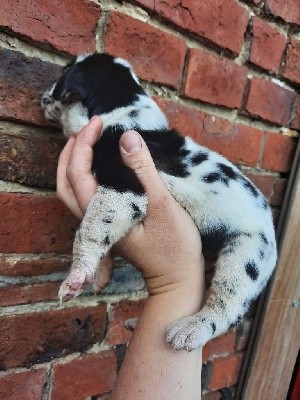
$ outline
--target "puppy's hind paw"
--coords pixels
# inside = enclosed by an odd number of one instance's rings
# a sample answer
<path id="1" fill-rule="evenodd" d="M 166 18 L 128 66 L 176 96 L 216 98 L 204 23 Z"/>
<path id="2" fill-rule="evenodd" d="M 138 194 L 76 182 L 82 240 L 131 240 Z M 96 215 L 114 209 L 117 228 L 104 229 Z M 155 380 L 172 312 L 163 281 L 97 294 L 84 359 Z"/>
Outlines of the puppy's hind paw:
<path id="1" fill-rule="evenodd" d="M 198 317 L 192 316 L 183 319 L 172 324 L 168 329 L 165 336 L 167 342 L 171 344 L 174 350 L 179 350 L 184 349 L 189 352 L 199 347 L 202 347 L 206 342 L 212 338 L 212 334 L 206 328 L 205 324 Z"/>

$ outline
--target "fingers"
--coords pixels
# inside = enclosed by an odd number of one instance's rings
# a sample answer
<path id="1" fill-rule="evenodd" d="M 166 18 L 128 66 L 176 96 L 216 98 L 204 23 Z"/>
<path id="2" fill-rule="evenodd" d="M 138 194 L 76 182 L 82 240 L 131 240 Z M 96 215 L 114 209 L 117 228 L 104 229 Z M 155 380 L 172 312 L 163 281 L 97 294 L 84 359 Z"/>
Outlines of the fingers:
<path id="1" fill-rule="evenodd" d="M 80 208 L 84 214 L 92 196 L 95 194 L 98 186 L 96 180 L 91 172 L 93 157 L 93 147 L 99 138 L 103 125 L 101 119 L 98 117 L 93 117 L 90 121 L 80 132 L 77 136 L 70 155 L 66 170 L 66 174 L 71 186 Z"/>
<path id="2" fill-rule="evenodd" d="M 157 171 L 150 153 L 145 142 L 137 132 L 133 131 L 128 131 L 121 136 L 120 143 L 120 150 L 122 159 L 125 165 L 131 168 L 136 174 L 147 194 L 149 203 L 148 212 L 151 208 L 151 206 L 155 205 L 155 207 L 164 205 L 171 196 L 161 179 Z"/>

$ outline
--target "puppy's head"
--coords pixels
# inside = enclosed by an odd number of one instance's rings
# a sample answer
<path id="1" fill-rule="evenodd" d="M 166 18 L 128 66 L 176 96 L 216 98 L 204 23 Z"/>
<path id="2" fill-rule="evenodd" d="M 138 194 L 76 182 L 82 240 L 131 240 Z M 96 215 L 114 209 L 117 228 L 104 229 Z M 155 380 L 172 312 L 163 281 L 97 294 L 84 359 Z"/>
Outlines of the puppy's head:
<path id="1" fill-rule="evenodd" d="M 93 115 L 101 115 L 106 123 L 105 118 L 109 115 L 109 124 L 118 123 L 121 113 L 125 129 L 140 125 L 138 119 L 147 125 L 147 120 L 155 120 L 157 115 L 160 120 L 159 125 L 167 126 L 165 118 L 158 108 L 146 94 L 140 84 L 129 63 L 123 59 L 104 54 L 95 53 L 77 57 L 74 61 L 66 66 L 60 79 L 49 89 L 44 93 L 41 102 L 46 118 L 53 123 L 58 123 L 63 126 L 65 134 L 76 133 L 85 125 Z M 127 110 L 132 112 L 131 116 L 135 116 L 134 107 L 148 109 L 149 118 L 145 113 L 140 113 L 140 119 L 136 113 L 135 125 L 129 121 L 128 115 L 125 123 L 124 113 Z M 150 119 L 150 110 L 152 114 Z"/>

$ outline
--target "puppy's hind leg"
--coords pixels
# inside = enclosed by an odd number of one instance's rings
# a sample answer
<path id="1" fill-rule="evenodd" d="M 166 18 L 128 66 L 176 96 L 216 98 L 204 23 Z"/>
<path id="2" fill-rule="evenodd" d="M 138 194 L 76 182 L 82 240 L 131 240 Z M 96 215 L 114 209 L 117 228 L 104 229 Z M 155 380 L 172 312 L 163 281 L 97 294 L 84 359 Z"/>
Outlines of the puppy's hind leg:
<path id="1" fill-rule="evenodd" d="M 76 234 L 73 249 L 73 262 L 68 276 L 62 284 L 59 291 L 59 297 L 61 301 L 70 299 L 79 295 L 83 291 L 85 284 L 91 284 L 94 280 L 96 271 L 100 261 L 106 256 L 111 247 L 127 233 L 133 225 L 143 218 L 146 214 L 147 200 L 145 195 L 137 195 L 131 192 L 126 192 L 122 193 L 104 187 L 100 187 L 92 199 L 82 222 Z"/>
<path id="2" fill-rule="evenodd" d="M 275 243 L 270 242 L 266 243 L 259 243 L 259 233 L 255 237 L 251 237 L 245 234 L 241 234 L 241 236 L 225 248 L 217 260 L 215 273 L 211 285 L 210 294 L 201 310 L 193 316 L 187 317 L 172 324 L 168 329 L 166 336 L 166 340 L 171 343 L 174 349 L 178 350 L 183 348 L 189 351 L 204 345 L 213 338 L 225 332 L 232 326 L 240 322 L 242 317 L 247 310 L 250 302 L 255 299 L 266 283 L 275 265 L 276 259 Z M 263 252 L 264 259 L 260 258 Z"/>

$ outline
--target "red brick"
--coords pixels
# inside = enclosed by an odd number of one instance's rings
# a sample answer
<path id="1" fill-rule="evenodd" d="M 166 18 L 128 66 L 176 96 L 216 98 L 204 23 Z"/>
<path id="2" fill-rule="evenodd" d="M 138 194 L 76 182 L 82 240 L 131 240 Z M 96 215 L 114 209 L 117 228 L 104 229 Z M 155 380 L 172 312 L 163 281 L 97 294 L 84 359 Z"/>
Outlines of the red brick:
<path id="1" fill-rule="evenodd" d="M 235 331 L 230 331 L 210 341 L 203 347 L 203 351 L 202 355 L 203 361 L 207 361 L 208 359 L 223 355 L 226 355 L 231 353 L 234 351 L 236 334 L 235 335 Z"/>
<path id="2" fill-rule="evenodd" d="M 294 114 L 291 125 L 291 128 L 294 129 L 300 130 L 300 95 L 298 95 L 297 98 L 295 105 L 295 109 Z"/>
<path id="3" fill-rule="evenodd" d="M 61 67 L 47 62 L 43 62 L 36 58 L 31 58 L 27 57 L 21 53 L 8 50 L 0 50 L 0 68 L 1 72 L 0 87 L 1 96 L 0 99 L 0 118 L 3 118 L 15 121 L 22 121 L 39 125 L 48 125 L 43 115 L 40 104 L 41 94 L 54 83 L 61 73 Z"/>
<path id="4" fill-rule="evenodd" d="M 46 373 L 44 368 L 37 368 L 29 371 L 15 371 L 0 373 L 0 396 L 1 400 L 42 400 L 42 391 Z"/>
<path id="5" fill-rule="evenodd" d="M 67 362 L 55 363 L 53 367 L 52 390 L 50 400 L 65 400 L 69 399 L 76 400 L 82 400 L 87 397 L 110 391 L 113 387 L 116 380 L 117 370 L 117 363 L 116 356 L 113 351 L 106 351 L 101 353 L 85 355 Z"/>
<path id="6" fill-rule="evenodd" d="M 237 108 L 240 106 L 247 76 L 247 68 L 239 65 L 230 60 L 209 52 L 197 49 L 191 49 L 189 53 L 186 78 L 183 90 L 184 95 L 193 99 L 199 100 L 213 104 L 221 105 L 232 108 Z"/>
<path id="7" fill-rule="evenodd" d="M 294 93 L 270 81 L 268 81 L 258 77 L 253 77 L 250 81 L 250 88 L 248 98 L 244 109 L 249 113 L 276 124 L 286 126 L 288 123 L 290 116 L 295 95 Z"/>
<path id="8" fill-rule="evenodd" d="M 203 395 L 202 394 L 201 400 L 221 400 L 221 396 L 220 392 L 216 392 L 218 391 L 214 392 L 207 393 Z"/>
<path id="9" fill-rule="evenodd" d="M 283 52 L 285 45 L 285 39 L 284 35 L 280 33 L 277 29 L 268 24 L 268 23 L 257 17 L 254 16 L 252 30 L 253 28 L 253 37 L 251 42 L 250 59 L 251 62 L 265 69 L 270 70 L 274 72 L 278 72 L 280 65 Z"/>
<path id="10" fill-rule="evenodd" d="M 274 176 L 258 173 L 248 173 L 248 172 L 244 174 L 260 189 L 267 199 L 271 197 L 276 179 Z"/>
<path id="11" fill-rule="evenodd" d="M 29 186 L 35 186 L 45 188 L 55 188 L 56 182 L 56 174 L 58 158 L 64 144 L 62 140 L 51 137 L 32 135 L 16 135 L 1 133 L 0 140 L 0 179 L 25 184 Z"/>
<path id="12" fill-rule="evenodd" d="M 266 6 L 274 15 L 279 16 L 285 20 L 287 22 L 298 24 L 300 25 L 300 12 L 299 1 L 297 0 L 266 0 L 265 3 Z"/>
<path id="13" fill-rule="evenodd" d="M 48 282 L 46 283 L 36 283 L 28 285 L 21 284 L 5 286 L 0 288 L 0 306 L 5 306 L 22 304 L 26 304 L 43 301 L 58 300 L 58 292 L 61 282 Z"/>
<path id="14" fill-rule="evenodd" d="M 277 178 L 275 183 L 274 188 L 270 202 L 272 206 L 281 206 L 283 202 L 288 182 L 286 179 L 283 179 Z"/>
<path id="15" fill-rule="evenodd" d="M 167 116 L 171 127 L 176 129 L 183 134 L 190 137 L 200 144 L 223 155 L 235 163 L 242 164 L 249 166 L 255 166 L 259 160 L 260 148 L 263 135 L 263 132 L 254 128 L 244 125 L 235 124 L 227 120 L 204 113 L 194 108 L 171 101 L 168 101 L 157 98 L 155 99 Z M 243 145 L 247 142 L 247 146 Z"/>
<path id="16" fill-rule="evenodd" d="M 26 276 L 47 275 L 53 273 L 65 271 L 69 269 L 71 264 L 70 257 L 66 256 L 46 256 L 40 255 L 38 256 L 22 255 L 18 257 L 4 254 L 0 254 L 0 275 L 11 276 Z"/>
<path id="17" fill-rule="evenodd" d="M 291 137 L 281 135 L 281 134 L 269 132 L 267 134 L 265 146 L 262 161 L 262 167 L 267 170 L 270 170 L 278 172 L 288 172 L 290 171 L 293 160 L 296 147 L 296 139 Z"/>
<path id="18" fill-rule="evenodd" d="M 244 355 L 243 353 L 237 353 L 225 358 L 215 359 L 212 363 L 212 373 L 209 387 L 211 391 L 226 387 L 231 386 L 237 383 L 238 381 Z"/>
<path id="19" fill-rule="evenodd" d="M 118 12 L 111 12 L 108 17 L 104 39 L 105 49 L 108 53 L 121 57 L 129 61 L 138 75 L 143 79 L 149 81 L 168 85 L 175 88 L 179 87 L 181 81 L 186 49 L 184 41 L 172 35 L 138 20 L 127 16 Z"/>
<path id="20" fill-rule="evenodd" d="M 58 0 L 54 0 L 50 2 L 46 2 L 42 0 L 31 0 L 27 2 L 25 7 L 24 3 L 16 0 L 11 0 L 3 4 L 0 17 L 0 24 L 3 28 L 16 34 L 33 40 L 42 45 L 47 47 L 51 46 L 58 50 L 74 54 L 90 52 L 95 50 L 95 32 L 100 13 L 99 6 L 92 1 L 86 0 L 66 0 L 62 2 Z"/>
<path id="21" fill-rule="evenodd" d="M 3 346 L 0 349 L 0 369 L 5 369 L 24 366 L 29 367 L 33 364 L 47 362 L 55 358 L 75 352 L 86 350 L 103 339 L 106 319 L 106 306 L 103 304 L 95 306 L 91 306 L 83 308 L 69 308 L 22 314 L 16 314 L 0 317 L 0 334 Z"/>
<path id="22" fill-rule="evenodd" d="M 109 318 L 109 324 L 107 336 L 106 340 L 109 345 L 115 345 L 125 343 L 130 341 L 132 334 L 132 332 L 126 328 L 125 328 L 124 324 L 126 320 L 134 317 L 138 317 L 141 313 L 145 301 L 141 300 L 139 301 L 123 301 L 119 303 L 114 304 L 112 307 Z"/>
<path id="23" fill-rule="evenodd" d="M 300 82 L 300 41 L 295 39 L 296 38 L 291 38 L 291 39 L 288 45 L 287 52 L 287 56 L 285 65 L 283 75 L 291 81 L 295 82 L 299 84 Z M 299 7 L 299 16 L 300 14 L 300 5 Z"/>
<path id="24" fill-rule="evenodd" d="M 160 0 L 156 1 L 152 0 L 137 0 L 136 2 L 141 4 L 154 11 L 162 17 L 175 24 L 186 31 L 194 33 L 207 39 L 222 47 L 230 50 L 235 53 L 239 53 L 242 47 L 248 20 L 248 13 L 246 9 L 237 4 L 234 0 L 186 1 L 184 3 L 178 0 L 174 0 L 164 1 Z"/>
<path id="25" fill-rule="evenodd" d="M 40 196 L 28 194 L 0 193 L 0 251 L 4 253 L 52 253 L 54 252 L 67 254 L 71 251 L 74 234 L 78 221 L 55 196 Z"/>

